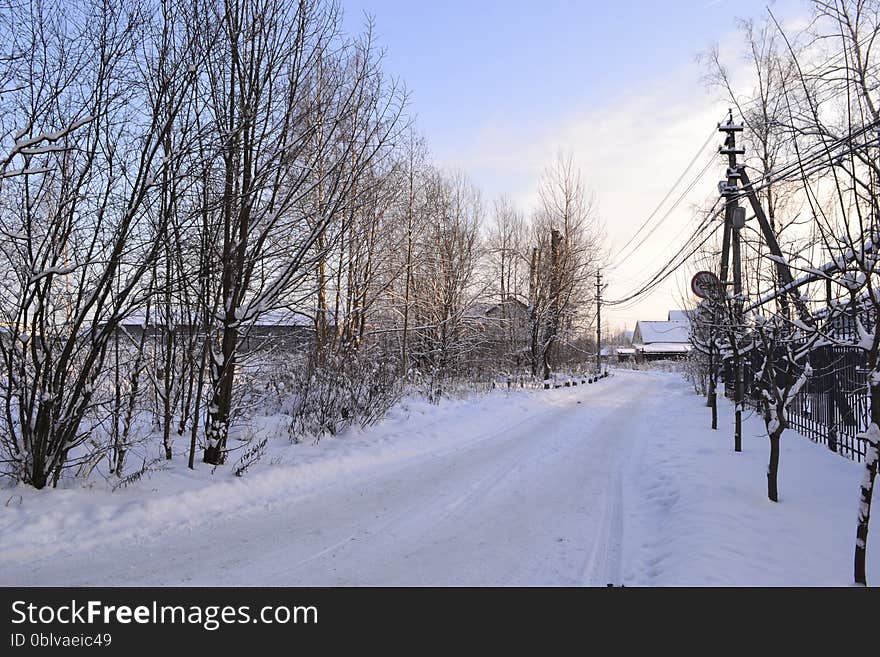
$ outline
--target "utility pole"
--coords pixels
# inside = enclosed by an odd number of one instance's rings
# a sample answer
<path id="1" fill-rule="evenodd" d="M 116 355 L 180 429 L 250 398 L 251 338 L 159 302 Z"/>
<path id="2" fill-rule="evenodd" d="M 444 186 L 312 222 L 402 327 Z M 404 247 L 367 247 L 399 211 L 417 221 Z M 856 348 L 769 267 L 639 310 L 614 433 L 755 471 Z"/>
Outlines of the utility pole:
<path id="1" fill-rule="evenodd" d="M 727 179 L 719 185 L 722 196 L 725 200 L 725 220 L 724 251 L 722 255 L 722 285 L 727 285 L 728 247 L 732 256 L 733 278 L 732 326 L 730 336 L 734 359 L 735 448 L 735 452 L 742 452 L 742 421 L 743 385 L 742 358 L 738 341 L 743 322 L 742 281 L 741 240 L 741 230 L 745 224 L 745 210 L 739 206 L 737 195 L 738 185 L 742 171 L 737 162 L 737 155 L 744 155 L 745 150 L 736 147 L 736 133 L 744 130 L 741 124 L 734 124 L 731 109 L 727 124 L 719 125 L 719 131 L 726 134 L 726 140 L 718 153 L 728 156 Z"/>
<path id="2" fill-rule="evenodd" d="M 597 270 L 596 277 L 596 300 L 597 306 L 596 345 L 596 365 L 597 373 L 601 375 L 601 292 L 601 270 Z"/>

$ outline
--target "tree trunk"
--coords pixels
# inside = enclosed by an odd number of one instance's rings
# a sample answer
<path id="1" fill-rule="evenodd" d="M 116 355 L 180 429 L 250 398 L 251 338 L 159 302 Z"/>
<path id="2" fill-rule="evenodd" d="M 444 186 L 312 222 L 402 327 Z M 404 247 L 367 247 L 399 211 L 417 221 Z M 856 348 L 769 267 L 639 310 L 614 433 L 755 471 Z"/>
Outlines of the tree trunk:
<path id="1" fill-rule="evenodd" d="M 193 420 L 190 435 L 190 445 L 188 463 L 188 468 L 194 470 L 194 464 L 197 440 L 197 434 L 199 426 L 199 415 L 201 407 L 202 395 L 202 391 L 207 360 L 207 345 L 203 344 L 197 383 L 195 393 L 195 398 L 193 412 Z"/>
<path id="2" fill-rule="evenodd" d="M 866 456 L 864 476 L 860 491 L 860 500 L 854 559 L 854 576 L 856 584 L 867 585 L 866 566 L 867 545 L 873 489 L 878 467 L 878 446 L 876 441 L 868 447 Z M 875 436 L 880 435 L 879 431 Z"/>
<path id="3" fill-rule="evenodd" d="M 866 433 L 862 436 L 867 442 L 863 478 L 860 490 L 860 495 L 854 559 L 854 578 L 856 584 L 867 586 L 866 565 L 867 545 L 873 490 L 878 468 L 878 458 L 880 458 L 880 405 L 880 385 L 871 384 L 870 388 L 872 421 Z M 872 370 L 872 380 L 876 373 L 876 366 Z"/>
<path id="4" fill-rule="evenodd" d="M 216 465 L 224 464 L 226 453 L 225 449 L 228 433 L 232 403 L 233 384 L 235 368 L 235 346 L 238 336 L 237 329 L 227 324 L 223 332 L 222 349 L 222 362 L 212 362 L 213 392 L 209 406 L 206 430 L 207 443 L 203 459 L 205 463 Z"/>
<path id="5" fill-rule="evenodd" d="M 529 278 L 529 312 L 530 334 L 530 368 L 532 377 L 536 377 L 538 369 L 538 345 L 539 323 L 537 311 L 537 281 L 538 249 L 533 247 L 531 252 Z"/>
<path id="6" fill-rule="evenodd" d="M 412 182 L 410 188 L 410 199 L 408 208 L 407 231 L 407 246 L 404 291 L 403 328 L 401 346 L 401 368 L 404 375 L 408 374 L 409 368 L 408 335 L 409 330 L 410 308 L 410 302 L 413 268 L 413 205 L 414 201 L 413 199 Z"/>
<path id="7" fill-rule="evenodd" d="M 717 378 L 715 370 L 714 344 L 710 344 L 709 351 L 708 383 L 707 398 L 707 404 L 711 409 L 711 414 L 712 418 L 711 427 L 713 430 L 717 430 L 718 417 L 717 408 L 717 401 L 716 382 Z"/>
<path id="8" fill-rule="evenodd" d="M 711 428 L 716 431 L 718 427 L 717 393 L 716 390 L 716 384 L 714 376 L 713 376 L 710 382 L 709 402 L 711 407 L 711 417 L 712 415 Z"/>
<path id="9" fill-rule="evenodd" d="M 767 472 L 768 498 L 774 502 L 778 502 L 778 482 L 777 484 L 780 450 L 780 441 L 782 429 L 779 430 L 769 435 L 770 447 L 770 458 Z"/>

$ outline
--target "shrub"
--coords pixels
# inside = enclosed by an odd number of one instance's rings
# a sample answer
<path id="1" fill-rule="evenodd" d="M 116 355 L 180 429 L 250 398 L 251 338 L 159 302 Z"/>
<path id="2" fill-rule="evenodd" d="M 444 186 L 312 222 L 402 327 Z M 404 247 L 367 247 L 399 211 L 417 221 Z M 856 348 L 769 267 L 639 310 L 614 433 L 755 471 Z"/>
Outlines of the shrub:
<path id="1" fill-rule="evenodd" d="M 297 391 L 291 412 L 290 436 L 297 441 L 306 436 L 312 436 L 319 440 L 322 435 L 336 435 L 355 425 L 365 428 L 378 422 L 401 397 L 404 389 L 397 362 L 384 356 L 379 350 L 365 350 L 353 353 L 313 356 L 295 379 Z"/>

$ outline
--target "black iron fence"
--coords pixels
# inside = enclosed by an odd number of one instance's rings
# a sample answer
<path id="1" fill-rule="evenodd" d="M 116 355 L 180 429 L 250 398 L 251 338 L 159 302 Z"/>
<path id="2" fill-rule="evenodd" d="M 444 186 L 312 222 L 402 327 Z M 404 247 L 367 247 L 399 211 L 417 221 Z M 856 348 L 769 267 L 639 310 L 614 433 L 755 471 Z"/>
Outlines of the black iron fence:
<path id="1" fill-rule="evenodd" d="M 865 458 L 865 441 L 857 436 L 868 427 L 870 408 L 867 376 L 868 371 L 865 351 L 855 347 L 826 345 L 810 350 L 809 361 L 813 372 L 790 405 L 788 415 L 791 428 L 836 452 L 860 463 Z M 758 377 L 764 356 L 755 348 L 743 360 L 744 400 L 746 405 L 759 411 L 761 398 Z M 731 358 L 724 361 L 725 396 L 733 397 L 733 367 Z M 777 372 L 780 379 L 790 376 L 799 376 L 801 371 Z M 781 352 L 774 360 L 778 363 L 785 362 Z"/>

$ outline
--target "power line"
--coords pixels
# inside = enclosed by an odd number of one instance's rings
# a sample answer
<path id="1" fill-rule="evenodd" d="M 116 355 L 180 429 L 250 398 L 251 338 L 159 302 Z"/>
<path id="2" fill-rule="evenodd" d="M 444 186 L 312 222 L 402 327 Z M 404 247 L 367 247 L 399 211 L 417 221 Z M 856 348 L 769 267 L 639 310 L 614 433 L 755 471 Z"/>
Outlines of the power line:
<path id="1" fill-rule="evenodd" d="M 645 234 L 631 251 L 616 262 L 614 267 L 617 268 L 634 255 L 638 250 L 659 228 L 672 214 L 678 207 L 685 198 L 703 177 L 709 169 L 715 165 L 714 161 L 710 160 L 687 187 L 679 196 L 670 208 L 664 214 L 656 224 Z"/>
<path id="2" fill-rule="evenodd" d="M 686 256 L 680 258 L 681 254 L 688 249 L 695 239 L 699 239 L 712 219 L 720 215 L 721 209 L 716 212 L 710 212 L 679 250 L 660 269 L 654 276 L 638 289 L 617 300 L 604 302 L 606 306 L 614 306 L 623 309 L 632 307 L 634 301 L 650 292 L 667 279 L 706 243 L 713 235 L 714 231 L 705 236 Z M 838 154 L 839 158 L 854 149 L 853 140 L 872 129 L 875 125 L 871 124 L 837 139 L 830 145 L 817 148 L 815 152 L 798 161 L 784 166 L 775 172 L 769 172 L 764 176 L 762 185 L 752 185 L 750 189 L 757 191 L 801 173 L 805 164 L 814 164 L 810 172 L 814 173 L 830 165 L 824 159 L 831 156 L 831 151 L 848 142 L 850 147 L 846 152 Z M 740 191 L 730 197 L 725 204 L 726 205 L 746 196 L 748 192 Z M 879 140 L 875 138 L 861 146 L 867 146 Z"/>
<path id="3" fill-rule="evenodd" d="M 828 143 L 816 147 L 813 152 L 797 159 L 774 170 L 767 172 L 750 186 L 749 190 L 756 192 L 763 190 L 773 184 L 785 181 L 794 178 L 801 178 L 803 170 L 811 174 L 833 165 L 834 161 L 853 152 L 855 146 L 852 142 L 863 135 L 875 129 L 879 124 L 871 123 L 847 134 L 839 137 Z M 863 149 L 877 143 L 879 138 L 875 137 L 858 146 Z M 748 195 L 749 191 L 739 190 L 730 198 L 741 199 Z M 850 147 L 835 155 L 834 151 L 847 143 Z"/>
<path id="4" fill-rule="evenodd" d="M 663 271 L 660 272 L 641 289 L 619 300 L 609 301 L 605 302 L 605 306 L 613 306 L 622 309 L 628 309 L 634 306 L 636 301 L 652 291 L 666 280 L 674 273 L 707 242 L 713 236 L 714 232 L 705 236 L 694 248 L 681 258 L 680 262 L 669 261 Z"/>
<path id="5" fill-rule="evenodd" d="M 666 202 L 671 196 L 693 167 L 706 148 L 711 142 L 715 134 L 714 128 L 710 133 L 706 140 L 697 151 L 688 164 L 655 208 L 619 251 L 623 254 L 626 250 L 657 214 Z M 668 216 L 668 212 L 661 220 L 661 223 Z M 634 250 L 638 248 L 638 244 Z M 705 170 L 700 175 L 704 174 Z"/>
<path id="6" fill-rule="evenodd" d="M 642 278 L 644 273 L 650 269 L 653 261 L 651 261 L 640 269 L 638 272 L 628 279 L 628 282 L 636 282 Z M 678 243 L 683 234 L 690 227 L 686 222 L 679 230 L 668 242 L 670 245 Z M 705 211 L 706 215 L 711 215 L 716 209 L 721 200 L 720 198 L 717 198 L 713 204 L 709 209 Z"/>
<path id="7" fill-rule="evenodd" d="M 689 258 L 707 242 L 715 231 L 711 232 L 685 256 L 681 258 L 682 254 L 690 248 L 702 235 L 714 219 L 721 214 L 721 209 L 713 213 L 707 215 L 676 253 L 647 281 L 634 291 L 615 301 L 606 302 L 606 305 L 619 305 L 630 304 L 625 307 L 631 307 L 630 302 L 650 292 L 663 282 Z M 676 262 L 679 258 L 682 262 Z"/>
<path id="8" fill-rule="evenodd" d="M 812 153 L 793 162 L 765 173 L 758 184 L 751 184 L 748 191 L 741 190 L 727 197 L 725 206 L 735 203 L 749 194 L 798 176 L 810 175 L 834 165 L 835 161 L 854 151 L 854 141 L 876 126 L 871 124 L 816 148 Z M 664 281 L 712 237 L 714 231 L 705 236 L 683 259 L 676 263 L 680 257 L 701 234 L 718 213 L 713 214 L 712 210 L 676 254 L 665 263 L 656 274 L 639 289 L 615 301 L 606 301 L 606 305 L 623 309 L 655 288 Z M 626 251 L 649 224 L 678 187 L 699 158 L 716 133 L 714 129 L 658 205 L 621 249 L 621 254 Z M 713 164 L 710 160 L 650 231 L 641 238 L 630 251 L 615 263 L 612 268 L 616 269 L 630 258 L 659 228 Z M 864 149 L 879 140 L 875 137 L 861 145 Z M 738 106 L 741 110 L 759 99 Z M 834 153 L 842 146 L 848 146 L 842 153 Z M 846 47 L 837 56 L 846 54 Z"/>
<path id="9" fill-rule="evenodd" d="M 713 213 L 709 213 L 702 221 L 682 246 L 651 278 L 638 289 L 624 296 L 623 298 L 611 301 L 605 301 L 606 306 L 619 306 L 625 308 L 627 304 L 643 296 L 654 289 L 663 282 L 701 248 L 714 234 L 714 229 L 703 236 L 707 228 L 711 226 L 713 221 L 720 214 L 721 208 Z M 700 241 L 692 248 L 696 240 Z M 682 255 L 687 251 L 687 255 Z"/>

